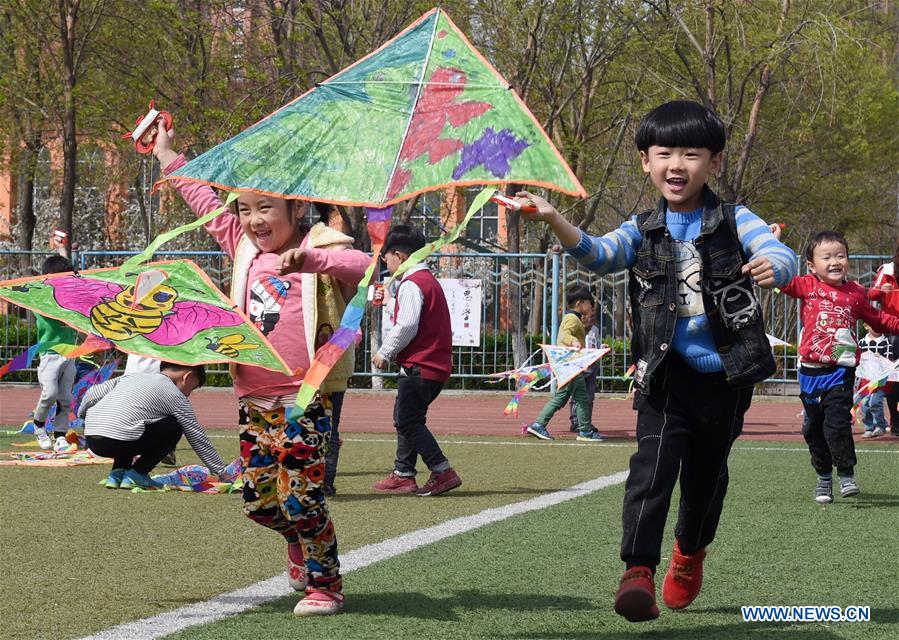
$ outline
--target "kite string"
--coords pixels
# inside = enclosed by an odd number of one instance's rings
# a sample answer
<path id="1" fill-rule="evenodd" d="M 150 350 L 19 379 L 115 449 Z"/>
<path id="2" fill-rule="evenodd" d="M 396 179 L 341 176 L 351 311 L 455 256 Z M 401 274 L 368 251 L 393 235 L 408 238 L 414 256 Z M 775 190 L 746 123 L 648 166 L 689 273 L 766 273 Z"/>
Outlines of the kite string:
<path id="1" fill-rule="evenodd" d="M 126 271 L 134 268 L 152 258 L 153 254 L 164 244 L 170 240 L 182 234 L 192 230 L 207 223 L 228 209 L 230 205 L 238 196 L 238 192 L 229 192 L 225 202 L 221 206 L 191 222 L 161 234 L 147 246 L 145 250 L 124 262 L 120 268 L 120 272 L 124 273 Z"/>

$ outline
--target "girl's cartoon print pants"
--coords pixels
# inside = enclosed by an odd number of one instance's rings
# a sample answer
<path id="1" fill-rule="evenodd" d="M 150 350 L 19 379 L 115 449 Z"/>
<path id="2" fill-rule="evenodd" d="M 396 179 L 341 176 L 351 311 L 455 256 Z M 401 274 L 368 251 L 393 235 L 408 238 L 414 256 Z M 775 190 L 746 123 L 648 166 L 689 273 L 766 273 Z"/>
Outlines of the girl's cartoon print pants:
<path id="1" fill-rule="evenodd" d="M 297 421 L 287 420 L 291 408 L 279 407 L 269 410 L 247 403 L 242 403 L 249 420 L 240 430 L 240 453 L 244 464 L 243 489 L 244 510 L 249 518 L 280 533 L 290 541 L 297 538 L 302 547 L 308 576 L 309 588 L 339 591 L 342 585 L 335 532 L 322 489 L 325 471 L 325 457 L 331 433 L 331 403 L 327 394 L 315 399 Z"/>

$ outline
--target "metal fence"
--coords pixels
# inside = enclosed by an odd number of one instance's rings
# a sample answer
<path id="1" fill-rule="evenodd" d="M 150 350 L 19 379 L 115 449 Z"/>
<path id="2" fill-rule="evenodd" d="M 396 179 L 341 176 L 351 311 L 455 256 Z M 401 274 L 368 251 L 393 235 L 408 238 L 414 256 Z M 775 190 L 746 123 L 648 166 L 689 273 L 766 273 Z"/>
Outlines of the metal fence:
<path id="1" fill-rule="evenodd" d="M 603 339 L 613 346 L 614 351 L 600 362 L 599 379 L 603 391 L 621 387 L 620 378 L 629 365 L 629 307 L 626 293 L 627 273 L 620 273 L 601 277 L 583 268 L 567 254 L 448 253 L 434 255 L 428 262 L 438 277 L 480 280 L 482 284 L 481 343 L 475 347 L 454 347 L 453 385 L 464 388 L 485 388 L 489 374 L 512 368 L 537 350 L 541 342 L 554 342 L 565 292 L 573 284 L 585 284 L 594 291 L 598 303 L 597 322 Z M 768 333 L 797 346 L 800 327 L 799 302 L 775 291 L 758 291 L 764 309 Z M 0 364 L 11 358 L 36 341 L 33 317 L 9 305 L 0 307 Z M 227 293 L 230 286 L 231 261 L 221 252 L 158 252 L 154 259 L 191 259 L 204 269 L 216 285 Z M 37 274 L 48 252 L 0 251 L 0 281 Z M 378 343 L 379 320 L 366 314 L 363 328 L 364 339 L 357 348 L 354 386 L 370 386 L 373 374 L 370 364 L 372 345 Z M 890 260 L 889 256 L 860 255 L 850 258 L 850 276 L 864 286 L 870 286 L 880 265 Z M 75 255 L 75 263 L 84 270 L 118 265 L 135 252 L 81 251 Z M 796 381 L 796 349 L 777 349 L 779 370 L 769 381 L 783 383 Z M 37 380 L 32 368 L 18 378 L 32 381 Z"/>

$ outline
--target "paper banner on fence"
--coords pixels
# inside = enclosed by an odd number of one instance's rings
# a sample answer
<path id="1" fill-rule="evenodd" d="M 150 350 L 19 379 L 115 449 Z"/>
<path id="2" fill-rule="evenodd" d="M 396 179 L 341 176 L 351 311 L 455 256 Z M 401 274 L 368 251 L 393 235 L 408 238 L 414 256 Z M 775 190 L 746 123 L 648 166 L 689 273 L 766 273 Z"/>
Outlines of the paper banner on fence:
<path id="1" fill-rule="evenodd" d="M 439 283 L 445 295 L 450 313 L 453 346 L 479 346 L 481 341 L 482 281 L 478 279 L 437 278 Z"/>
<path id="2" fill-rule="evenodd" d="M 559 388 L 563 387 L 575 377 L 608 353 L 611 349 L 605 345 L 597 349 L 579 349 L 561 346 L 541 344 Z"/>
<path id="3" fill-rule="evenodd" d="M 290 375 L 290 369 L 251 320 L 217 289 L 202 270 L 190 260 L 147 263 L 124 272 L 117 268 L 98 269 L 74 274 L 52 274 L 4 282 L 0 282 L 0 298 L 62 322 L 84 333 L 95 334 L 112 343 L 121 351 L 189 365 L 209 363 L 234 363 L 261 367 Z M 168 277 L 143 304 L 133 305 L 135 281 L 141 272 L 163 270 Z"/>

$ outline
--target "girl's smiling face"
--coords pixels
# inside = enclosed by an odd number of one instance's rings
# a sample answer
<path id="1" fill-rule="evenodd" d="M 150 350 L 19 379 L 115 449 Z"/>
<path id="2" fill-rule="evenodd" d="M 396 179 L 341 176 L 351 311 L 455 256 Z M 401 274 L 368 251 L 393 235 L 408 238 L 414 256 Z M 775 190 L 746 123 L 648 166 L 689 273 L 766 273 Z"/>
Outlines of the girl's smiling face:
<path id="1" fill-rule="evenodd" d="M 252 193 L 241 193 L 237 199 L 237 211 L 242 230 L 262 253 L 279 253 L 285 250 L 298 247 L 302 239 L 298 224 L 305 211 L 306 203 L 297 203 L 276 197 Z"/>

